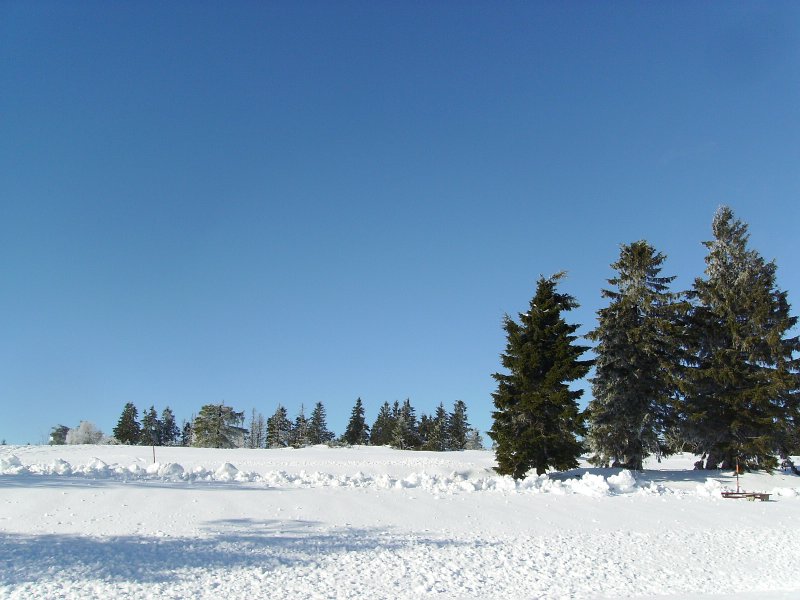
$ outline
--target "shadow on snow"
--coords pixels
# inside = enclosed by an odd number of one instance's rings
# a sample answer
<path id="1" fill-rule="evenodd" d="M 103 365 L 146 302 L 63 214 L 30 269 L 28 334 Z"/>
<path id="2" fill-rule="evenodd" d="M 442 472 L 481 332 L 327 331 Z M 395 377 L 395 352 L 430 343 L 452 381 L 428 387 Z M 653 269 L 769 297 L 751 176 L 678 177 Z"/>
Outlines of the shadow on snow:
<path id="1" fill-rule="evenodd" d="M 317 522 L 240 519 L 228 519 L 206 523 L 206 534 L 201 537 L 116 536 L 0 534 L 0 546 L 3 550 L 0 560 L 0 586 L 64 579 L 98 580 L 113 582 L 161 583 L 196 577 L 197 570 L 256 568 L 268 571 L 283 567 L 303 567 L 316 568 L 319 561 L 341 553 L 395 551 L 410 544 L 437 547 L 449 546 L 460 542 L 420 537 L 401 537 L 379 529 L 338 528 L 332 531 L 319 531 Z"/>

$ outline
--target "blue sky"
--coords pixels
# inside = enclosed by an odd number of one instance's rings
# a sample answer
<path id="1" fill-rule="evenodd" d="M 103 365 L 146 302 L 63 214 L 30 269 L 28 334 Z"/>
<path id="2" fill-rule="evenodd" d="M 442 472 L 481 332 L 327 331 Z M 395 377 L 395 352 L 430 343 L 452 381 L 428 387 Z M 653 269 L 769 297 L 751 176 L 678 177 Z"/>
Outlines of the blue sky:
<path id="1" fill-rule="evenodd" d="M 583 305 L 568 317 L 590 331 L 620 244 L 644 238 L 668 256 L 664 275 L 678 275 L 677 289 L 701 274 L 712 214 L 724 202 L 750 225 L 752 247 L 778 263 L 779 283 L 797 307 L 800 290 L 796 236 L 800 207 L 800 4 L 793 2 L 560 3 L 556 2 L 257 2 L 83 3 L 10 1 L 0 4 L 0 304 L 0 437 L 11 443 L 41 443 L 54 425 L 90 420 L 109 434 L 125 404 L 171 406 L 181 420 L 209 402 L 270 414 L 280 402 L 293 414 L 322 400 L 335 433 L 342 433 L 355 399 L 362 397 L 371 424 L 381 403 L 410 398 L 419 414 L 463 398 L 473 424 L 484 431 L 491 425 L 493 379 L 505 343 L 501 317 L 526 309 L 539 275 L 568 270 L 564 287 Z"/>

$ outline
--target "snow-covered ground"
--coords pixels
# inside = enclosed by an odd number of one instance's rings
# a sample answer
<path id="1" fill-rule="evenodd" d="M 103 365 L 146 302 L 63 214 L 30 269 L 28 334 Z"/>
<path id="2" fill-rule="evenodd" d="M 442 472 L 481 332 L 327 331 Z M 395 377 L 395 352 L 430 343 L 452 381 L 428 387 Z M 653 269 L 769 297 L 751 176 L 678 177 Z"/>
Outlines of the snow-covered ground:
<path id="1" fill-rule="evenodd" d="M 382 448 L 274 450 L 157 448 L 155 465 L 151 448 L 118 446 L 0 446 L 0 598 L 386 598 L 520 598 L 677 597 L 800 598 L 800 477 L 781 472 L 743 476 L 742 488 L 772 493 L 770 503 L 723 499 L 719 491 L 736 486 L 731 472 L 691 471 L 694 456 L 683 455 L 649 465 L 644 473 L 588 468 L 515 482 L 493 474 L 494 454 L 480 451 L 447 453 L 405 452 Z"/>

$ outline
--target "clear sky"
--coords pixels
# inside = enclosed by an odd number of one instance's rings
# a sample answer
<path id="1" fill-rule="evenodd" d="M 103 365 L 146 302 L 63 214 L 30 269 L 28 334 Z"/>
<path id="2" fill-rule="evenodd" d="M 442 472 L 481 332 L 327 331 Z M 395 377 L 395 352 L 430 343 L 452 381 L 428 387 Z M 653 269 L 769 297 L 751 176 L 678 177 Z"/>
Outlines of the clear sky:
<path id="1" fill-rule="evenodd" d="M 800 2 L 29 2 L 0 2 L 0 437 L 11 443 L 41 443 L 54 425 L 90 420 L 110 434 L 125 404 L 173 408 L 179 421 L 218 401 L 270 415 L 281 402 L 294 417 L 301 404 L 325 403 L 331 428 L 341 435 L 356 397 L 362 397 L 371 424 L 381 403 L 409 398 L 419 414 L 464 399 L 472 423 L 484 432 L 491 424 L 493 380 L 505 342 L 501 317 L 526 309 L 540 274 L 569 271 L 564 287 L 583 305 L 568 317 L 590 331 L 620 244 L 644 238 L 669 257 L 664 272 L 685 288 L 701 271 L 713 212 L 723 202 L 750 225 L 752 247 L 778 263 L 779 284 L 800 309 L 800 271 L 797 266 L 800 177 Z"/>

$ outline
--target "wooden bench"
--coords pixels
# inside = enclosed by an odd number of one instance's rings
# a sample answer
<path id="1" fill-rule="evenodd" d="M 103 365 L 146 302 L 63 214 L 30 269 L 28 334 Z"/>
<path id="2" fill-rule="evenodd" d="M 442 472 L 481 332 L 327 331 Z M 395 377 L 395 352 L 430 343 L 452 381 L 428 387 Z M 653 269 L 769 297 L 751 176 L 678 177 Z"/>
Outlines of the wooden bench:
<path id="1" fill-rule="evenodd" d="M 741 499 L 746 499 L 750 501 L 755 501 L 756 499 L 760 501 L 769 501 L 770 494 L 766 493 L 750 492 L 722 492 L 722 498 Z"/>

